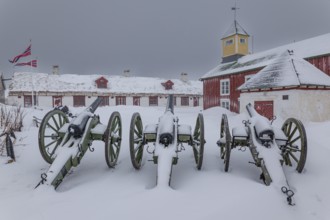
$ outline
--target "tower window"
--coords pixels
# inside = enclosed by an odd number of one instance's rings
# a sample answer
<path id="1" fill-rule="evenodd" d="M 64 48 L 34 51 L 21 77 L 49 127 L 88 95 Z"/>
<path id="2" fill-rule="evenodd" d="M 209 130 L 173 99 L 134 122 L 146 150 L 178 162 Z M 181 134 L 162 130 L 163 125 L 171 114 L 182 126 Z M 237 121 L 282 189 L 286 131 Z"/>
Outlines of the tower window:
<path id="1" fill-rule="evenodd" d="M 240 38 L 240 42 L 241 44 L 245 44 L 246 43 L 246 39 L 244 38 Z"/>
<path id="2" fill-rule="evenodd" d="M 226 40 L 225 43 L 226 46 L 230 45 L 234 43 L 233 40 L 234 39 L 228 39 L 230 40 Z"/>

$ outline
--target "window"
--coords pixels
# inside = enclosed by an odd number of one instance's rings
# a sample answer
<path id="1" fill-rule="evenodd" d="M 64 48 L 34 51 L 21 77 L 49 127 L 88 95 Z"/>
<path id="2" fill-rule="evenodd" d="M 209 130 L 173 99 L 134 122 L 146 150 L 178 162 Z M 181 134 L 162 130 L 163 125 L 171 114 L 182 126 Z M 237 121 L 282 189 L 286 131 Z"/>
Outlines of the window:
<path id="1" fill-rule="evenodd" d="M 53 96 L 53 107 L 63 106 L 62 105 L 62 96 Z"/>
<path id="2" fill-rule="evenodd" d="M 240 38 L 240 42 L 241 44 L 245 44 L 246 43 L 246 39 L 244 38 Z"/>
<path id="3" fill-rule="evenodd" d="M 283 95 L 282 98 L 284 100 L 289 100 L 289 95 Z"/>
<path id="4" fill-rule="evenodd" d="M 149 106 L 158 106 L 158 96 L 150 96 L 149 99 Z"/>
<path id="5" fill-rule="evenodd" d="M 97 83 L 97 87 L 100 88 L 107 88 L 107 83 L 102 81 L 100 81 L 98 85 Z"/>
<path id="6" fill-rule="evenodd" d="M 101 101 L 100 106 L 109 106 L 109 97 L 107 96 L 100 96 L 98 97 L 102 98 L 102 103 Z"/>
<path id="7" fill-rule="evenodd" d="M 189 106 L 189 97 L 181 97 L 181 106 Z"/>
<path id="8" fill-rule="evenodd" d="M 138 96 L 134 97 L 133 98 L 133 105 L 138 106 L 140 106 L 140 97 L 136 97 Z"/>
<path id="9" fill-rule="evenodd" d="M 32 105 L 32 96 L 24 96 L 24 107 L 31 107 Z"/>
<path id="10" fill-rule="evenodd" d="M 116 96 L 116 105 L 126 105 L 126 97 L 124 96 Z"/>
<path id="11" fill-rule="evenodd" d="M 228 46 L 234 43 L 233 40 L 234 39 L 230 39 L 225 41 L 225 45 Z"/>
<path id="12" fill-rule="evenodd" d="M 222 107 L 226 109 L 230 110 L 230 103 L 229 99 L 221 99 L 221 107 Z"/>
<path id="13" fill-rule="evenodd" d="M 173 97 L 174 99 L 174 106 L 178 105 L 177 104 L 177 100 L 175 96 Z"/>
<path id="14" fill-rule="evenodd" d="M 85 106 L 85 96 L 73 96 L 73 106 L 76 107 L 80 107 Z"/>
<path id="15" fill-rule="evenodd" d="M 221 80 L 220 83 L 220 94 L 223 95 L 229 95 L 230 93 L 230 86 L 229 81 L 230 83 L 229 79 L 224 79 L 226 80 Z"/>
<path id="16" fill-rule="evenodd" d="M 245 82 L 246 82 L 252 78 L 255 74 L 250 74 L 252 75 L 246 75 L 245 78 Z"/>
<path id="17" fill-rule="evenodd" d="M 194 97 L 193 100 L 194 98 L 194 104 L 193 102 L 194 107 L 199 106 L 199 97 Z"/>

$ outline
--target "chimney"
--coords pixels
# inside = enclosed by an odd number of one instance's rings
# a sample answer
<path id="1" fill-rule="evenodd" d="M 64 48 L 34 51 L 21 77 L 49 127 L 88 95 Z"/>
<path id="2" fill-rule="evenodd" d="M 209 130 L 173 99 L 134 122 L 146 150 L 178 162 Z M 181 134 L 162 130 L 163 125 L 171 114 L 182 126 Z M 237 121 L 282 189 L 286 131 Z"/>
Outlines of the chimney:
<path id="1" fill-rule="evenodd" d="M 59 65 L 53 65 L 53 70 L 52 71 L 53 75 L 59 75 Z"/>
<path id="2" fill-rule="evenodd" d="M 188 74 L 183 72 L 181 74 L 181 78 L 180 79 L 184 82 L 188 82 Z"/>
<path id="3" fill-rule="evenodd" d="M 123 76 L 128 77 L 130 76 L 130 70 L 128 69 L 126 70 L 124 70 L 123 75 Z"/>

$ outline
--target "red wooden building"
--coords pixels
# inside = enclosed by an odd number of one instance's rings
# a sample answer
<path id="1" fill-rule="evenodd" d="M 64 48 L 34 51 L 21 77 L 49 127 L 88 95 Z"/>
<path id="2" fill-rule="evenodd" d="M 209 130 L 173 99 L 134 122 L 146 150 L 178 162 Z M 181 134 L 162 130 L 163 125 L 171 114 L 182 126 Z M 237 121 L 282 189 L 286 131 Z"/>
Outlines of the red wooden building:
<path id="1" fill-rule="evenodd" d="M 223 62 L 200 78 L 203 82 L 203 105 L 204 109 L 219 106 L 226 108 L 234 112 L 240 112 L 240 92 L 236 89 L 248 80 L 255 74 L 271 63 L 285 51 L 289 50 L 293 50 L 296 56 L 303 58 L 330 76 L 330 33 L 298 42 L 297 42 L 254 54 L 249 54 L 241 57 L 236 60 L 229 62 Z M 236 30 L 229 32 L 233 34 L 224 39 L 238 38 L 242 35 Z M 223 41 L 223 61 L 227 54 L 226 49 L 226 43 Z M 239 43 L 233 44 L 237 48 L 233 51 L 240 51 L 239 47 L 244 46 Z"/>

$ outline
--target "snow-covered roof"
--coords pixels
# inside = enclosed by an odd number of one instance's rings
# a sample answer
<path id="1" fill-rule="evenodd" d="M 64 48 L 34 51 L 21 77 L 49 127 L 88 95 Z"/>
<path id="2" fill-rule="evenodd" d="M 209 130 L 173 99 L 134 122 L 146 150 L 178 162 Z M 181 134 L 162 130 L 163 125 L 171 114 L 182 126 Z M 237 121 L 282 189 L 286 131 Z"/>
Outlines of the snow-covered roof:
<path id="1" fill-rule="evenodd" d="M 269 64 L 281 54 L 285 51 L 289 50 L 293 50 L 295 54 L 300 57 L 305 58 L 313 57 L 330 53 L 330 33 L 301 41 L 290 44 L 285 45 L 265 51 L 253 54 L 246 55 L 234 62 L 227 63 L 223 63 L 219 65 L 205 74 L 201 79 L 205 79 L 229 74 L 238 73 L 244 71 L 251 70 L 267 66 Z"/>
<path id="2" fill-rule="evenodd" d="M 12 82 L 10 86 L 10 91 L 14 92 L 27 91 L 33 91 L 56 92 L 85 92 L 108 93 L 139 94 L 181 94 L 202 95 L 202 82 L 194 80 L 183 81 L 179 79 L 170 79 L 174 84 L 172 90 L 167 90 L 160 84 L 167 81 L 168 79 L 155 78 L 151 77 L 136 77 L 132 76 L 130 77 L 120 76 L 98 75 L 83 75 L 65 74 L 57 75 L 44 73 L 22 72 L 16 72 L 14 74 Z M 101 77 L 103 77 L 108 80 L 108 88 L 97 88 L 95 81 Z"/>
<path id="3" fill-rule="evenodd" d="M 330 77 L 307 61 L 292 54 L 292 51 L 287 51 L 282 54 L 270 64 L 261 70 L 249 80 L 239 87 L 238 90 L 264 89 L 267 88 L 276 88 L 296 86 L 325 86 L 330 87 Z"/>
<path id="4" fill-rule="evenodd" d="M 234 21 L 229 28 L 224 34 L 222 38 L 223 39 L 236 34 L 246 35 L 249 36 L 248 34 L 236 20 L 234 20 Z"/>

